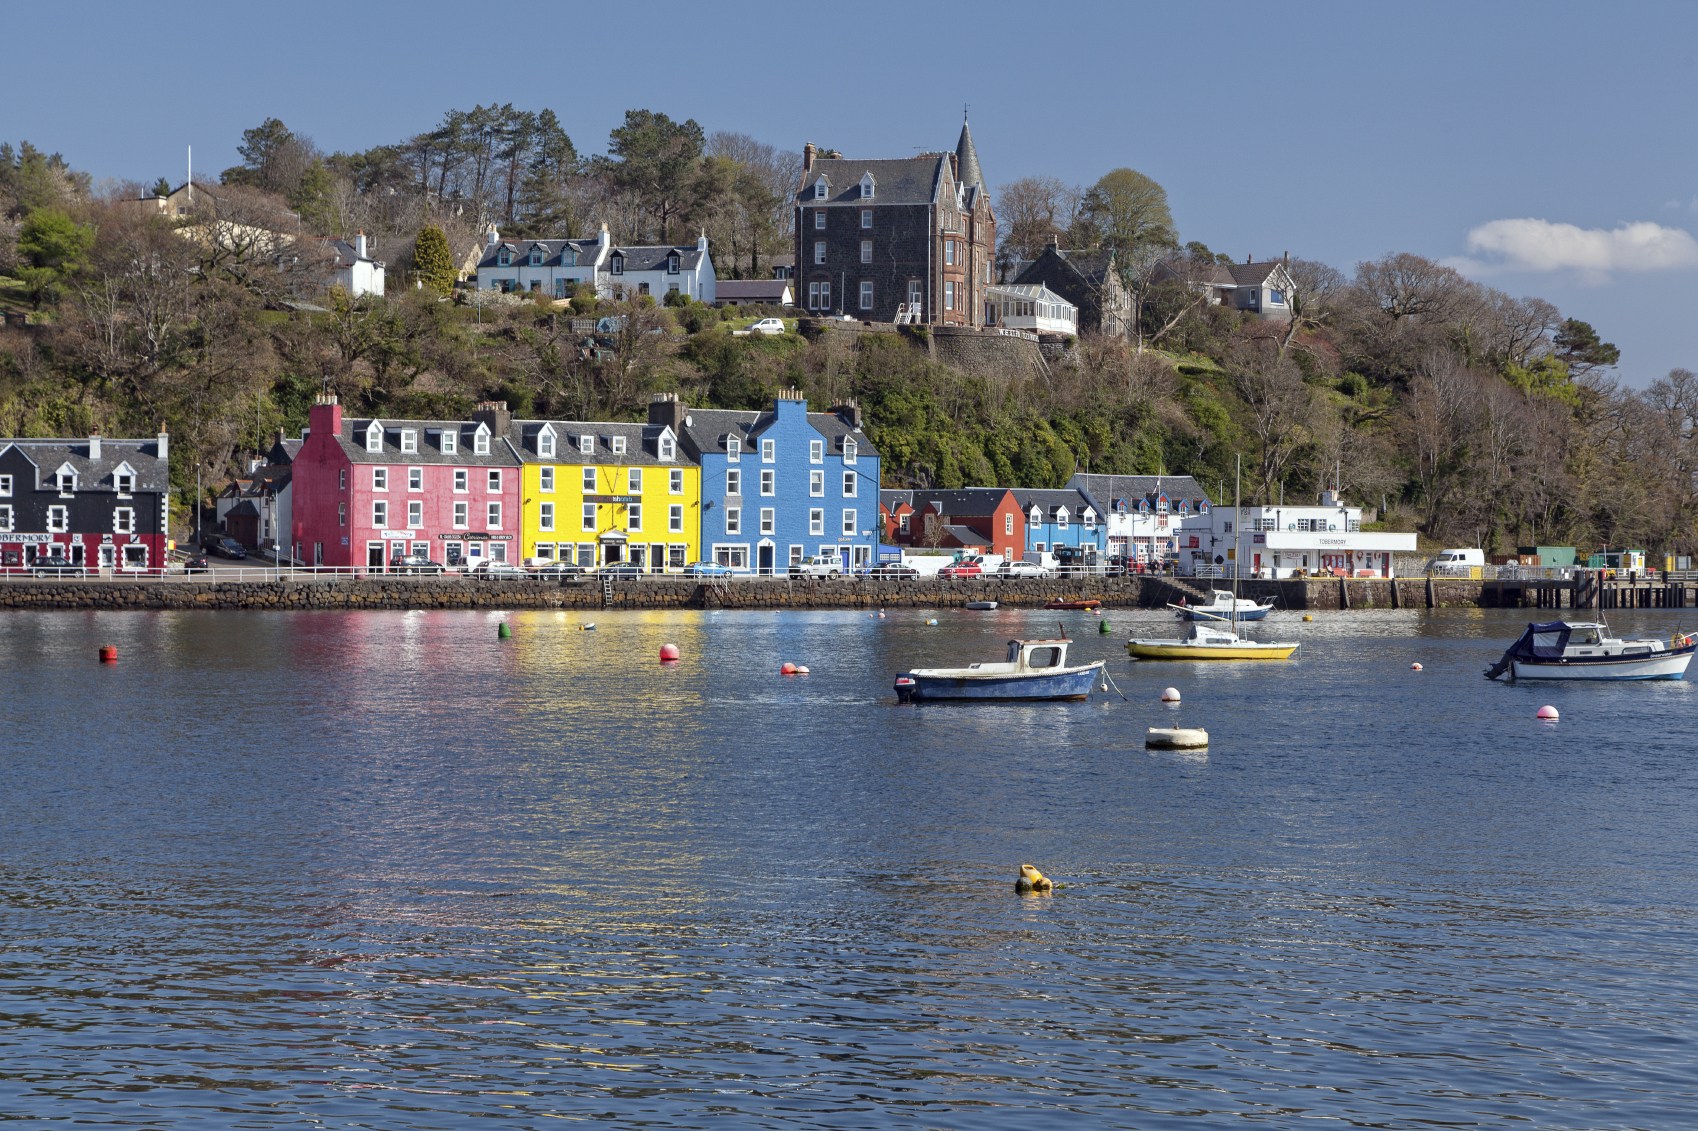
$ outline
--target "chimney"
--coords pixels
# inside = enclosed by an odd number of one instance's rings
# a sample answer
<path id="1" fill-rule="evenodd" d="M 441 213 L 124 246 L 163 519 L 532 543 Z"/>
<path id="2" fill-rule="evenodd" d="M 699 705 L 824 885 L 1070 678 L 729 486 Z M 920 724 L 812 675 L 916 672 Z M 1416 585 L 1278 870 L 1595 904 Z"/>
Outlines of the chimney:
<path id="1" fill-rule="evenodd" d="M 88 443 L 88 458 L 91 460 L 98 460 L 102 458 L 101 453 L 101 437 L 97 429 L 91 432 Z"/>
<path id="2" fill-rule="evenodd" d="M 708 249 L 708 240 L 705 234 L 705 228 L 701 230 L 696 246 L 698 251 L 705 253 Z"/>
<path id="3" fill-rule="evenodd" d="M 487 246 L 493 248 L 499 243 L 500 239 L 498 229 L 496 225 L 492 224 L 487 235 Z"/>
<path id="4" fill-rule="evenodd" d="M 471 417 L 472 421 L 485 423 L 496 437 L 506 435 L 509 431 L 512 418 L 506 401 L 486 401 L 477 403 Z"/>
<path id="5" fill-rule="evenodd" d="M 315 397 L 313 406 L 309 410 L 309 425 L 311 434 L 331 437 L 332 444 L 341 435 L 342 411 L 336 394 L 320 394 Z"/>
<path id="6" fill-rule="evenodd" d="M 796 388 L 778 390 L 775 395 L 774 414 L 782 418 L 789 417 L 793 412 L 805 420 L 807 409 L 806 395 Z"/>
<path id="7" fill-rule="evenodd" d="M 1059 234 L 1053 231 L 1049 233 L 1047 242 L 1049 246 L 1058 248 L 1059 242 Z"/>
<path id="8" fill-rule="evenodd" d="M 860 429 L 862 425 L 861 411 L 856 398 L 847 398 L 841 403 L 832 407 L 831 412 L 844 420 L 854 429 Z"/>
<path id="9" fill-rule="evenodd" d="M 160 430 L 156 436 L 157 452 L 157 458 L 163 461 L 168 460 L 169 450 L 169 444 L 168 433 L 165 429 L 164 421 L 160 421 Z"/>
<path id="10" fill-rule="evenodd" d="M 355 245 L 357 258 L 361 259 L 365 259 L 369 258 L 367 251 L 367 240 L 364 232 L 360 231 L 357 235 Z"/>
<path id="11" fill-rule="evenodd" d="M 608 247 L 610 243 L 610 233 L 607 225 L 604 221 L 600 226 L 600 230 L 598 236 L 598 243 L 604 249 Z"/>
<path id="12" fill-rule="evenodd" d="M 803 157 L 804 161 L 803 170 L 804 177 L 806 176 L 814 162 L 818 152 L 817 147 L 811 142 L 805 144 L 803 152 Z"/>
<path id="13" fill-rule="evenodd" d="M 682 434 L 685 410 L 677 393 L 657 393 L 652 395 L 648 408 L 648 423 L 657 426 L 663 425 L 670 426 L 675 435 Z"/>
<path id="14" fill-rule="evenodd" d="M 1253 254 L 1247 254 L 1246 260 L 1246 264 L 1250 264 L 1254 262 L 1253 258 Z"/>
<path id="15" fill-rule="evenodd" d="M 950 171 L 952 180 L 959 180 L 958 165 L 958 159 L 956 154 L 947 154 L 948 158 Z"/>

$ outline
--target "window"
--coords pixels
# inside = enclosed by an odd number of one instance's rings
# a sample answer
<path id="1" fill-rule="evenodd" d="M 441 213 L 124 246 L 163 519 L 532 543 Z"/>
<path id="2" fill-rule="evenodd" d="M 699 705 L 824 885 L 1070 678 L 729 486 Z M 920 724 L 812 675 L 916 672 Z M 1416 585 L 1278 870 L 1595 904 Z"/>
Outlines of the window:
<path id="1" fill-rule="evenodd" d="M 1005 535 L 1013 535 L 1014 517 L 1012 512 L 1005 515 Z"/>
<path id="2" fill-rule="evenodd" d="M 760 534 L 767 535 L 774 533 L 775 525 L 775 508 L 761 508 L 760 513 Z"/>
<path id="3" fill-rule="evenodd" d="M 768 463 L 775 462 L 775 439 L 767 438 L 761 441 L 761 458 L 763 462 Z"/>
<path id="4" fill-rule="evenodd" d="M 614 454 L 625 454 L 626 450 L 626 437 L 622 435 L 616 435 L 611 437 L 611 449 Z"/>
<path id="5" fill-rule="evenodd" d="M 457 529 L 466 529 L 469 525 L 469 505 L 465 502 L 454 502 L 453 507 L 453 527 Z"/>
<path id="6" fill-rule="evenodd" d="M 490 435 L 485 426 L 481 425 L 474 435 L 474 454 L 485 455 L 489 453 Z"/>
<path id="7" fill-rule="evenodd" d="M 456 454 L 458 434 L 456 429 L 443 429 L 440 434 L 439 444 L 441 452 L 445 454 Z"/>
<path id="8" fill-rule="evenodd" d="M 453 490 L 457 493 L 464 493 L 469 490 L 468 481 L 468 471 L 464 469 L 456 469 L 453 474 Z"/>
<path id="9" fill-rule="evenodd" d="M 377 501 L 373 503 L 373 526 L 379 528 L 385 528 L 387 525 L 387 503 L 384 501 Z"/>
<path id="10" fill-rule="evenodd" d="M 119 497 L 128 497 L 132 494 L 134 487 L 134 475 L 118 474 L 115 478 L 116 491 Z M 8 489 L 4 494 L 10 494 Z"/>
<path id="11" fill-rule="evenodd" d="M 740 482 L 740 470 L 731 469 L 726 472 L 726 495 L 741 496 Z"/>
<path id="12" fill-rule="evenodd" d="M 375 420 L 368 428 L 366 432 L 366 450 L 373 453 L 381 451 L 382 445 L 382 428 Z"/>
<path id="13" fill-rule="evenodd" d="M 905 534 L 910 532 L 910 520 L 911 516 L 908 514 L 899 515 L 898 524 L 899 522 L 899 531 Z"/>
<path id="14" fill-rule="evenodd" d="M 412 501 L 407 504 L 408 508 L 408 526 L 412 529 L 423 527 L 422 501 Z"/>
<path id="15" fill-rule="evenodd" d="M 646 282 L 638 282 L 638 295 L 646 295 L 650 294 L 650 285 Z"/>
<path id="16" fill-rule="evenodd" d="M 819 464 L 823 462 L 823 441 L 817 440 L 810 441 L 809 452 L 809 462 L 815 464 Z"/>
<path id="17" fill-rule="evenodd" d="M 809 482 L 809 492 L 811 497 L 824 497 L 824 471 L 811 471 Z"/>
<path id="18" fill-rule="evenodd" d="M 814 226 L 815 230 L 825 230 L 826 226 L 826 211 L 817 209 L 813 212 Z"/>
<path id="19" fill-rule="evenodd" d="M 870 230 L 873 226 L 873 213 L 871 209 L 863 209 L 861 212 L 861 228 L 864 230 Z"/>
<path id="20" fill-rule="evenodd" d="M 669 506 L 668 521 L 668 531 L 674 533 L 681 533 L 683 529 L 683 506 L 679 504 L 673 504 Z"/>
<path id="21" fill-rule="evenodd" d="M 11 497 L 13 492 L 13 477 L 10 475 L 0 475 L 0 497 Z"/>
<path id="22" fill-rule="evenodd" d="M 1059 530 L 1063 530 L 1067 529 L 1069 520 L 1069 511 L 1064 507 L 1057 508 L 1055 519 L 1055 524 Z"/>
<path id="23" fill-rule="evenodd" d="M 862 176 L 859 186 L 860 192 L 859 194 L 862 199 L 868 199 L 874 197 L 875 187 L 875 183 L 869 171 Z"/>
<path id="24" fill-rule="evenodd" d="M 916 312 L 923 308 L 923 282 L 919 280 L 910 280 L 908 284 L 908 305 L 911 313 Z"/>
<path id="25" fill-rule="evenodd" d="M 741 442 L 738 437 L 732 436 L 727 439 L 727 454 L 728 462 L 736 463 L 740 461 Z"/>
<path id="26" fill-rule="evenodd" d="M 640 468 L 630 468 L 628 471 L 628 493 L 635 495 L 642 493 L 642 472 Z"/>
<path id="27" fill-rule="evenodd" d="M 497 262 L 499 266 L 510 266 L 512 263 L 512 253 L 510 248 L 502 247 L 498 253 Z"/>
<path id="28" fill-rule="evenodd" d="M 814 263 L 818 265 L 824 265 L 827 261 L 827 242 L 822 240 L 814 242 Z"/>
<path id="29" fill-rule="evenodd" d="M 804 554 L 804 546 L 797 544 L 792 544 L 789 548 L 789 564 L 793 566 L 801 564 Z"/>
<path id="30" fill-rule="evenodd" d="M 538 434 L 538 455 L 547 458 L 553 458 L 555 454 L 555 438 L 552 432 L 546 430 Z"/>
<path id="31" fill-rule="evenodd" d="M 676 495 L 682 495 L 684 492 L 684 472 L 680 469 L 674 469 L 669 472 L 669 494 Z"/>
<path id="32" fill-rule="evenodd" d="M 760 495 L 769 497 L 775 495 L 775 472 L 771 470 L 762 470 L 760 474 Z"/>
<path id="33" fill-rule="evenodd" d="M 581 483 L 582 491 L 586 493 L 594 493 L 597 488 L 597 473 L 595 468 L 586 466 L 582 470 Z"/>
<path id="34" fill-rule="evenodd" d="M 860 240 L 860 262 L 868 264 L 873 263 L 873 241 L 869 239 Z"/>
<path id="35" fill-rule="evenodd" d="M 416 453 L 418 450 L 417 431 L 412 429 L 403 429 L 400 433 L 400 450 L 404 453 Z"/>
<path id="36" fill-rule="evenodd" d="M 347 504 L 343 502 L 338 504 L 338 526 L 347 526 Z"/>
<path id="37" fill-rule="evenodd" d="M 555 528 L 554 521 L 554 504 L 550 502 L 544 502 L 539 505 L 539 529 L 552 532 Z"/>
<path id="38" fill-rule="evenodd" d="M 945 265 L 952 266 L 956 264 L 956 242 L 953 240 L 945 240 Z"/>
<path id="39" fill-rule="evenodd" d="M 499 502 L 490 502 L 487 506 L 488 527 L 496 529 L 501 527 L 501 516 L 502 504 Z"/>
<path id="40" fill-rule="evenodd" d="M 824 509 L 811 509 L 809 513 L 809 533 L 813 536 L 823 536 L 824 530 Z"/>
<path id="41" fill-rule="evenodd" d="M 554 493 L 555 467 L 540 467 L 539 472 L 539 490 L 544 493 Z"/>
<path id="42" fill-rule="evenodd" d="M 1283 305 L 1283 296 L 1282 292 L 1276 289 L 1269 290 L 1269 301 L 1270 305 Z"/>
<path id="43" fill-rule="evenodd" d="M 582 531 L 591 532 L 597 530 L 597 508 L 595 503 L 585 503 L 582 508 Z"/>
<path id="44" fill-rule="evenodd" d="M 859 292 L 860 304 L 860 309 L 864 311 L 872 311 L 874 304 L 874 283 L 869 280 L 862 280 L 860 284 Z"/>
<path id="45" fill-rule="evenodd" d="M 135 523 L 135 513 L 133 508 L 116 508 L 113 513 L 113 533 L 134 533 L 136 528 Z"/>
<path id="46" fill-rule="evenodd" d="M 826 180 L 822 178 L 816 181 L 815 188 L 815 199 L 825 199 L 827 194 L 828 188 Z"/>
<path id="47" fill-rule="evenodd" d="M 667 264 L 668 273 L 672 274 L 676 274 L 680 272 L 680 256 L 673 254 L 668 257 Z"/>
<path id="48" fill-rule="evenodd" d="M 855 536 L 858 526 L 856 510 L 851 508 L 842 510 L 842 532 L 844 536 L 851 537 Z"/>
<path id="49" fill-rule="evenodd" d="M 622 254 L 616 252 L 611 258 L 611 273 L 614 275 L 622 275 L 624 266 L 624 258 Z"/>
<path id="50" fill-rule="evenodd" d="M 47 527 L 49 532 L 54 533 L 68 532 L 69 521 L 68 517 L 69 511 L 67 506 L 52 506 L 48 508 Z"/>
<path id="51" fill-rule="evenodd" d="M 725 512 L 725 525 L 726 533 L 730 535 L 740 534 L 741 518 L 741 508 L 727 508 Z"/>
<path id="52" fill-rule="evenodd" d="M 580 435 L 578 438 L 578 449 L 581 454 L 594 454 L 595 440 L 592 435 Z"/>
<path id="53" fill-rule="evenodd" d="M 848 498 L 857 497 L 857 485 L 858 477 L 855 471 L 844 471 L 843 476 L 843 497 Z"/>
<path id="54" fill-rule="evenodd" d="M 13 510 L 11 505 L 0 505 L 0 531 L 7 532 L 11 532 L 14 528 Z"/>
<path id="55" fill-rule="evenodd" d="M 423 481 L 422 468 L 408 468 L 408 491 L 422 491 L 423 487 L 422 479 Z"/>
<path id="56" fill-rule="evenodd" d="M 857 442 L 851 439 L 845 439 L 843 447 L 843 462 L 847 464 L 853 464 L 857 462 L 857 455 L 858 447 Z"/>
<path id="57" fill-rule="evenodd" d="M 946 281 L 944 285 L 945 289 L 945 298 L 944 305 L 946 311 L 951 311 L 955 309 L 955 290 L 956 284 L 952 281 Z"/>
<path id="58" fill-rule="evenodd" d="M 541 246 L 533 244 L 529 254 L 529 264 L 532 266 L 540 266 L 543 261 L 543 250 Z"/>
<path id="59" fill-rule="evenodd" d="M 675 441 L 671 436 L 662 435 L 658 442 L 658 457 L 662 460 L 671 460 L 675 458 Z"/>
<path id="60" fill-rule="evenodd" d="M 642 530 L 642 511 L 641 504 L 632 503 L 627 505 L 627 529 L 634 532 Z"/>
<path id="61" fill-rule="evenodd" d="M 502 488 L 502 472 L 498 470 L 490 470 L 488 473 L 488 490 L 492 492 L 500 492 Z"/>
<path id="62" fill-rule="evenodd" d="M 387 468 L 373 468 L 373 489 L 376 491 L 387 491 Z"/>

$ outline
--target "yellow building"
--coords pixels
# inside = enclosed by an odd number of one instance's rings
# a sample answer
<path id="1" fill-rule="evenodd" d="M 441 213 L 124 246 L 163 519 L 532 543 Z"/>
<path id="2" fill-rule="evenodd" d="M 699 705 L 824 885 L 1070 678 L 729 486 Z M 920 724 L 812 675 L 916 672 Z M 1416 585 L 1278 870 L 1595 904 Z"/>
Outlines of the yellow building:
<path id="1" fill-rule="evenodd" d="M 524 559 L 568 561 L 587 568 L 628 561 L 648 572 L 676 572 L 700 557 L 701 481 L 699 465 L 687 455 L 669 424 L 514 420 L 507 434 L 523 462 L 521 481 L 521 554 Z"/>

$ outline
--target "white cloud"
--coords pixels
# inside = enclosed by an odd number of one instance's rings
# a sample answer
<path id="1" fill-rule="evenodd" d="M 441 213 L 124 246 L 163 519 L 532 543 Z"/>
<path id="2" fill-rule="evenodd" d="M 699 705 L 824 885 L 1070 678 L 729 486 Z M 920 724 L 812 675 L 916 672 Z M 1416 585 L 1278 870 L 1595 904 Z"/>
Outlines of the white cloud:
<path id="1" fill-rule="evenodd" d="M 1660 270 L 1698 265 L 1698 243 L 1688 231 L 1647 221 L 1620 225 L 1615 230 L 1584 229 L 1574 225 L 1530 218 L 1494 220 L 1470 230 L 1467 241 L 1468 250 L 1485 258 L 1457 258 L 1446 262 L 1466 274 L 1481 275 L 1507 270 L 1548 272 L 1572 271 L 1591 281 L 1604 281 L 1611 272 Z"/>

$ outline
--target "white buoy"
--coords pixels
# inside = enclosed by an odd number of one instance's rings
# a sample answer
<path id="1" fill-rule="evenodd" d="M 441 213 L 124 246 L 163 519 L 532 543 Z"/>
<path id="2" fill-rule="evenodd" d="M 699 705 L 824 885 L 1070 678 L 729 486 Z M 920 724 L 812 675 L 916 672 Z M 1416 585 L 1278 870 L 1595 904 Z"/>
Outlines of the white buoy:
<path id="1" fill-rule="evenodd" d="M 1204 748 L 1209 745 L 1208 733 L 1202 728 L 1152 728 L 1147 730 L 1146 749 L 1185 749 Z"/>
<path id="2" fill-rule="evenodd" d="M 1423 665 L 1418 662 L 1414 662 L 1410 665 L 1412 670 L 1417 671 L 1423 671 Z"/>
<path id="3" fill-rule="evenodd" d="M 1537 718 L 1544 720 L 1557 720 L 1559 717 L 1559 712 L 1554 706 L 1546 705 L 1537 710 Z"/>
<path id="4" fill-rule="evenodd" d="M 1181 695 L 1177 688 L 1169 687 L 1162 692 L 1161 697 L 1162 701 L 1176 703 L 1181 701 Z"/>

